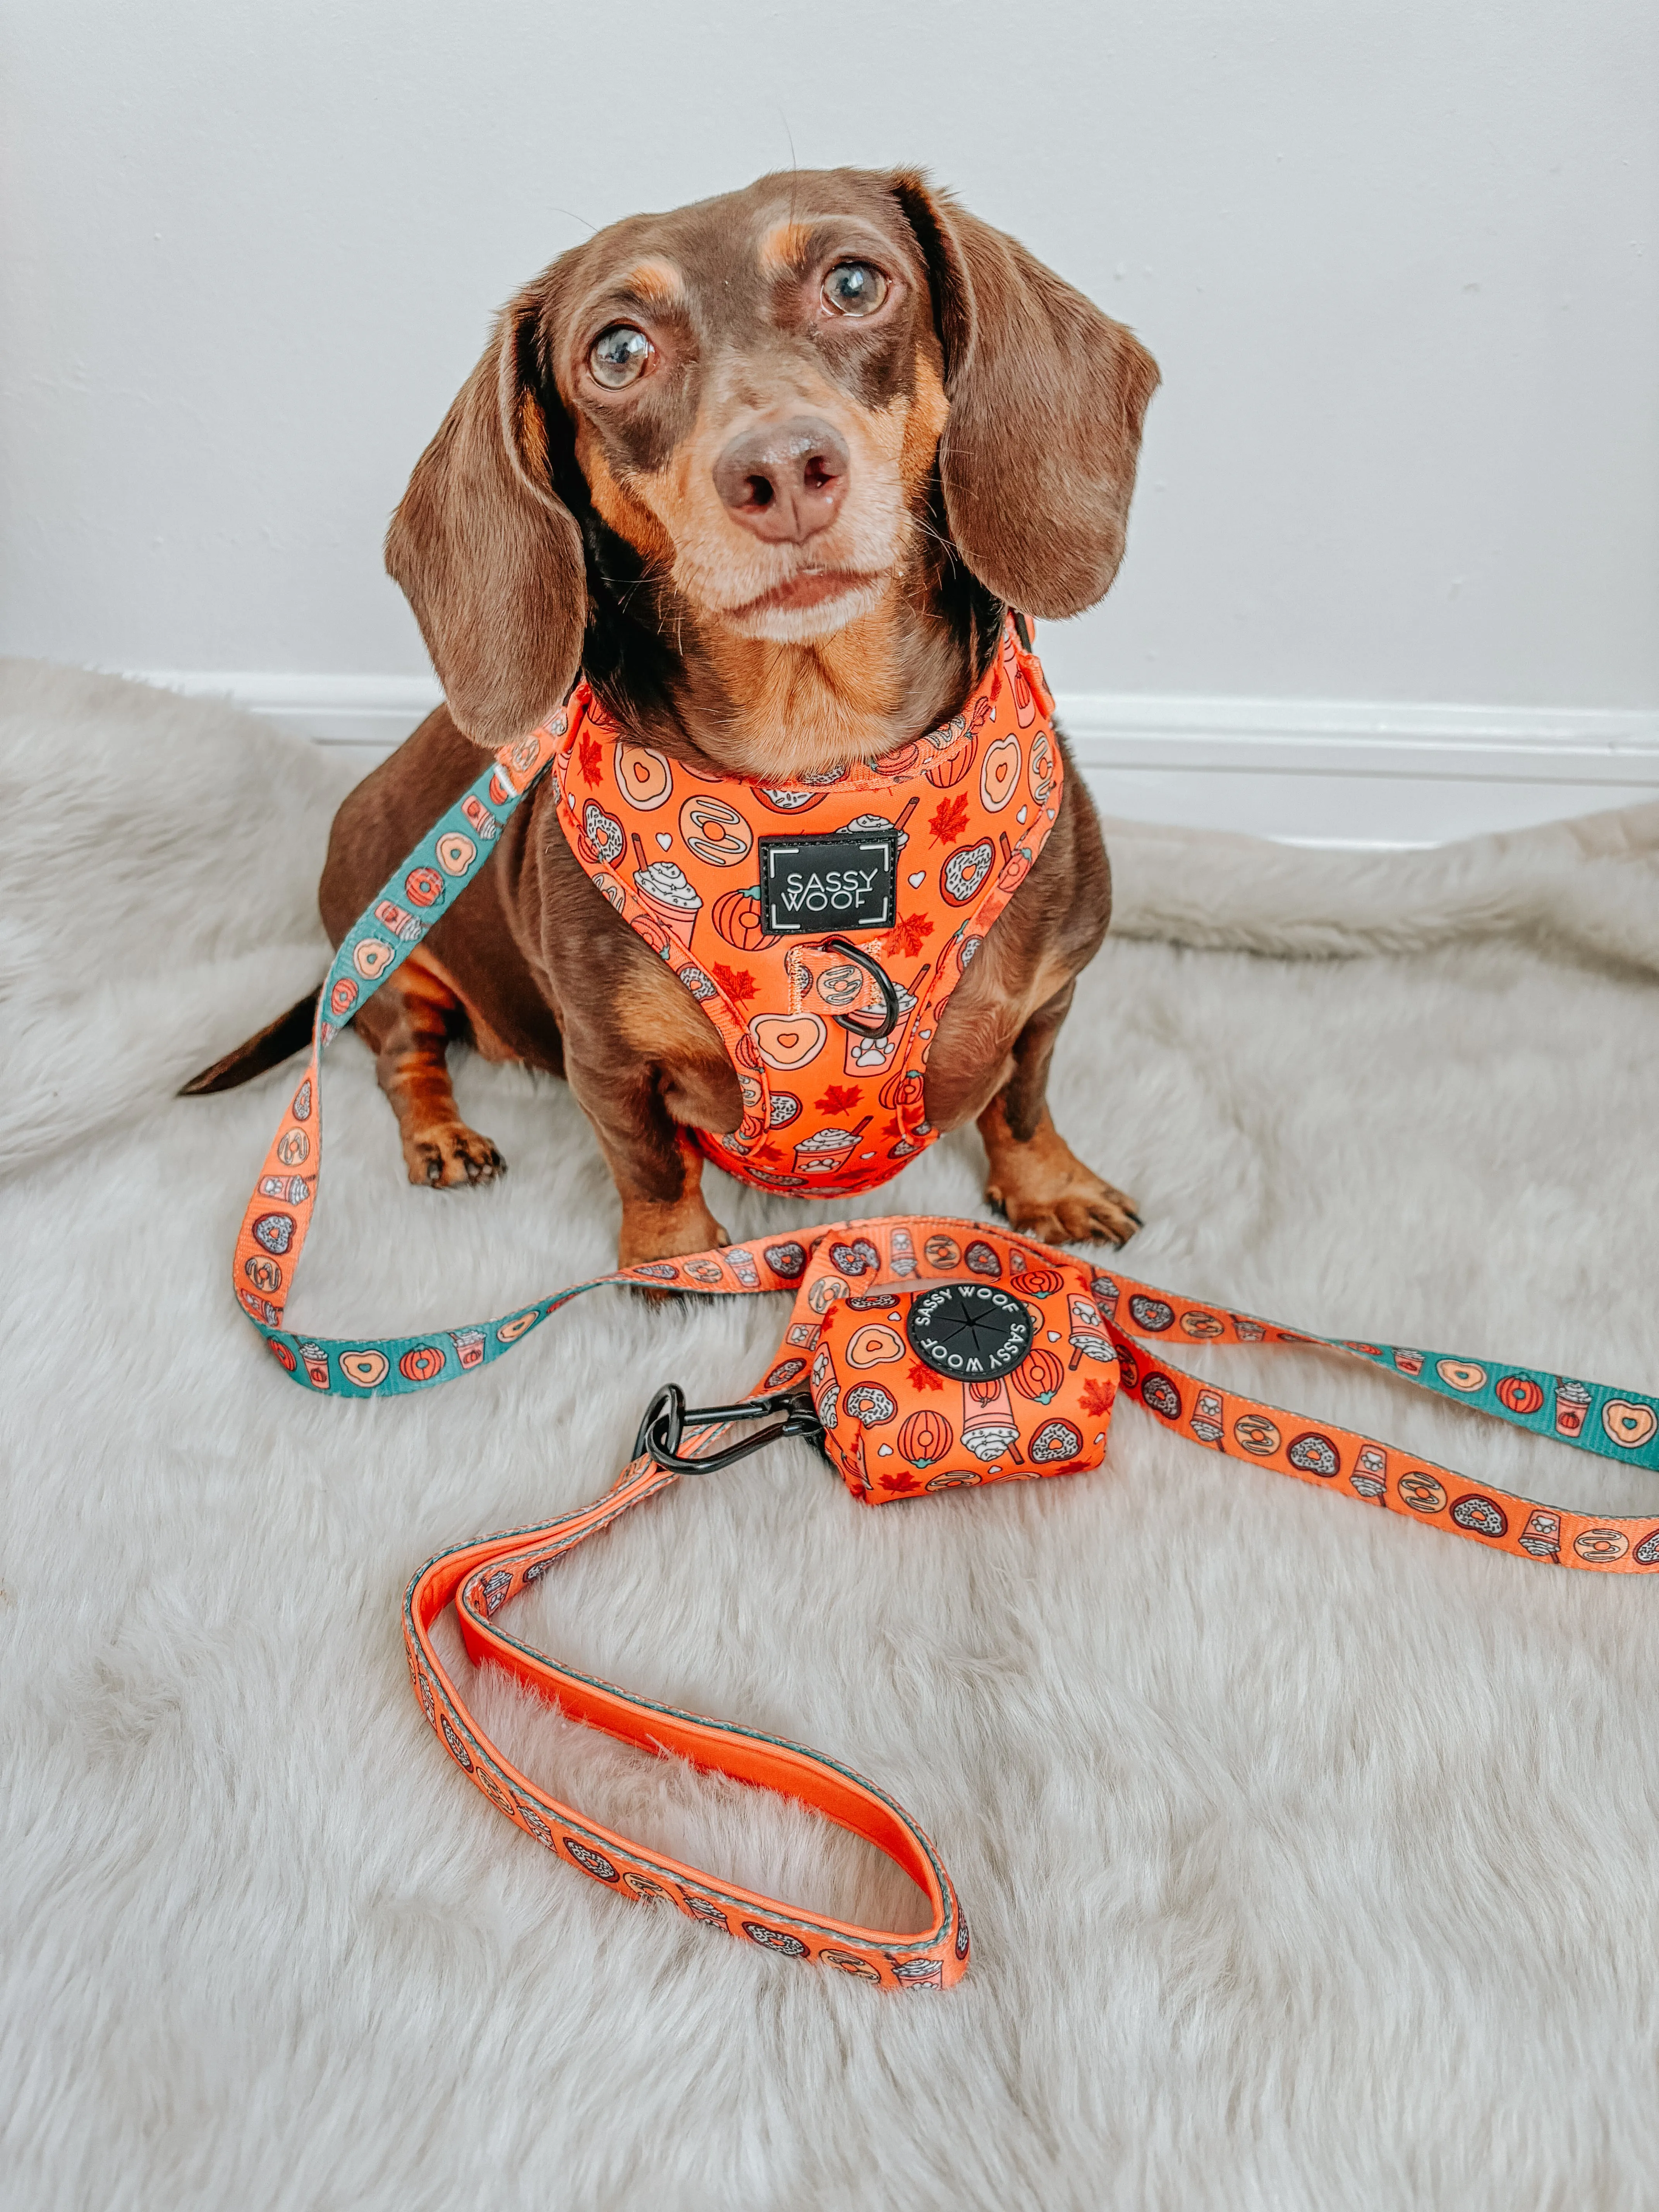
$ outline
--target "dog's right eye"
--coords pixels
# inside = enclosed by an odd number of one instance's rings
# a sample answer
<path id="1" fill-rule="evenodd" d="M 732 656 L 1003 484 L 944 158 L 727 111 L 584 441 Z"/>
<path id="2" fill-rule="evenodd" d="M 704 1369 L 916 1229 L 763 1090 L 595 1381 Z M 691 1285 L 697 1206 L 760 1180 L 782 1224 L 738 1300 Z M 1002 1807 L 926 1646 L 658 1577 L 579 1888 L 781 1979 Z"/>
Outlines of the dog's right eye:
<path id="1" fill-rule="evenodd" d="M 636 380 L 644 371 L 654 349 L 644 332 L 631 325 L 617 325 L 602 332 L 591 349 L 588 364 L 596 380 L 608 389 L 621 389 Z"/>

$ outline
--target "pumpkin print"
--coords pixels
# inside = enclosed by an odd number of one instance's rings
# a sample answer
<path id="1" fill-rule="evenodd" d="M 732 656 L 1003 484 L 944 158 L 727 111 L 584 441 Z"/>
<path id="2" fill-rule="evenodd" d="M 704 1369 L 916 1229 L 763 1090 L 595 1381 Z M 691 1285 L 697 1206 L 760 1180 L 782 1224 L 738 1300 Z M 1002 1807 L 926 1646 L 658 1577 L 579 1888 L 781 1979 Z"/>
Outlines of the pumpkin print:
<path id="1" fill-rule="evenodd" d="M 919 1470 L 936 1463 L 948 1451 L 954 1437 L 950 1423 L 941 1413 L 931 1407 L 917 1411 L 908 1417 L 896 1433 L 896 1443 L 901 1455 Z"/>
<path id="2" fill-rule="evenodd" d="M 712 910 L 714 927 L 725 941 L 740 950 L 750 951 L 770 948 L 781 941 L 778 937 L 766 932 L 763 926 L 758 885 L 723 893 L 714 902 Z"/>
<path id="3" fill-rule="evenodd" d="M 337 1017 L 345 1015 L 356 1003 L 358 996 L 358 985 L 350 977 L 341 977 L 332 985 L 329 1000 L 331 1012 Z"/>
<path id="4" fill-rule="evenodd" d="M 1497 1384 L 1496 1394 L 1500 1402 L 1511 1413 L 1520 1416 L 1530 1415 L 1540 1409 L 1544 1401 L 1544 1394 L 1540 1386 L 1530 1377 L 1511 1375 L 1504 1377 Z"/>
<path id="5" fill-rule="evenodd" d="M 403 1353 L 398 1362 L 399 1371 L 406 1379 L 418 1382 L 428 1382 L 442 1370 L 445 1356 L 435 1346 L 422 1344 Z"/>
<path id="6" fill-rule="evenodd" d="M 1014 1390 L 1025 1400 L 1046 1404 L 1050 1401 L 1064 1381 L 1066 1369 L 1058 1356 L 1045 1346 L 1038 1346 L 1012 1370 L 1010 1379 Z M 1022 1279 L 1020 1287 L 1026 1288 L 1030 1279 Z"/>
<path id="7" fill-rule="evenodd" d="M 959 783 L 967 776 L 977 753 L 978 739 L 976 736 L 969 736 L 965 742 L 957 744 L 954 749 L 940 754 L 925 771 L 927 781 L 939 789 L 950 788 Z"/>
<path id="8" fill-rule="evenodd" d="M 289 1346 L 279 1340 L 274 1338 L 266 1340 L 269 1351 L 290 1375 L 297 1370 L 297 1358 Z"/>

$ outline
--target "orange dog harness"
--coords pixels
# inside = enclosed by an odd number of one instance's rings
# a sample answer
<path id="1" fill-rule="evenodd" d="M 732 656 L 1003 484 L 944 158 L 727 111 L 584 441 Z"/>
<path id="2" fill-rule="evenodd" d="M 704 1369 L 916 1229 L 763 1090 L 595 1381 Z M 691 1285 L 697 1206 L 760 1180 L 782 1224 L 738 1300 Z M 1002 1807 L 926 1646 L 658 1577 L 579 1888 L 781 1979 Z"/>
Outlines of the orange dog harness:
<path id="1" fill-rule="evenodd" d="M 732 1133 L 696 1132 L 702 1151 L 732 1176 L 768 1188 L 849 1195 L 878 1187 L 933 1139 L 922 1101 L 927 1060 L 950 995 L 1007 900 L 1034 863 L 1058 814 L 1064 772 L 1042 672 L 1008 617 L 998 656 L 960 714 L 865 767 L 847 767 L 777 786 L 701 770 L 628 740 L 583 685 L 574 696 L 553 768 L 560 826 L 592 882 L 700 1003 L 717 1029 L 740 1081 L 744 1117 Z"/>
<path id="2" fill-rule="evenodd" d="M 1659 1571 L 1659 1522 L 1562 1511 L 1463 1478 L 1414 1454 L 1191 1377 L 1165 1354 L 1178 1341 L 1315 1346 L 1369 1362 L 1438 1395 L 1610 1460 L 1659 1470 L 1659 1401 L 1504 1362 L 1306 1334 L 1087 1267 L 1070 1255 L 975 1222 L 904 1218 L 852 1223 L 639 1266 L 566 1288 L 496 1320 L 400 1339 L 310 1338 L 284 1326 L 293 1275 L 312 1216 L 321 1157 L 320 1057 L 338 1030 L 487 860 L 502 822 L 555 757 L 600 800 L 635 774 L 679 774 L 619 738 L 600 745 L 581 690 L 568 711 L 501 755 L 415 850 L 342 942 L 323 986 L 308 1066 L 286 1105 L 236 1242 L 235 1293 L 275 1358 L 297 1384 L 337 1396 L 388 1395 L 434 1387 L 504 1355 L 573 1298 L 606 1282 L 714 1296 L 793 1291 L 785 1340 L 754 1395 L 735 1406 L 689 1410 L 677 1388 L 660 1389 L 646 1409 L 630 1462 L 607 1495 L 579 1512 L 445 1552 L 416 1573 L 405 1596 L 404 1632 L 415 1691 L 452 1759 L 500 1811 L 564 1862 L 620 1894 L 663 1905 L 774 1951 L 892 1987 L 945 1986 L 965 1972 L 970 1947 L 962 1909 L 934 1846 L 902 1807 L 844 1765 L 800 1746 L 646 1700 L 549 1660 L 505 1632 L 501 1610 L 572 1549 L 681 1477 L 726 1466 L 781 1434 L 811 1437 L 862 1504 L 1096 1468 L 1121 1392 L 1188 1440 L 1531 1560 L 1613 1574 Z M 508 1761 L 471 1712 L 432 1633 L 452 1602 L 470 1658 L 493 1661 L 570 1714 L 629 1741 L 802 1800 L 888 1854 L 923 1891 L 927 1924 L 911 1934 L 846 1925 L 739 1887 L 614 1833 L 547 1795 Z M 951 928 L 909 995 L 887 1065 L 918 1085 L 892 1108 L 901 1140 L 920 1143 L 920 1067 L 951 980 L 1011 888 L 948 873 L 987 816 L 1015 806 L 1017 789 L 985 782 L 983 752 L 970 711 L 932 750 L 957 769 L 945 799 L 981 763 L 978 805 L 914 887 L 901 852 L 896 913 Z M 892 1173 L 898 1162 L 860 1144 L 864 1115 L 820 1171 L 781 1164 L 772 1120 L 778 1030 L 756 1030 L 825 1006 L 836 959 L 813 926 L 781 948 L 757 945 L 751 976 L 775 952 L 751 996 L 720 982 L 708 1005 L 757 1094 L 744 1104 L 760 1176 L 836 1189 Z M 1012 644 L 975 700 L 1011 710 L 1026 793 L 1019 872 L 1042 843 L 1034 768 L 1048 708 L 1034 666 Z M 683 867 L 691 923 L 668 927 L 670 880 L 641 858 L 622 910 L 659 933 L 684 981 L 696 921 L 726 862 L 706 878 Z M 793 876 L 799 907 L 844 895 L 856 902 L 848 943 L 885 974 L 898 924 L 868 924 L 864 880 L 845 887 L 821 850 L 815 876 Z M 685 795 L 678 829 L 711 848 L 747 834 Z M 871 786 L 836 799 L 833 836 L 855 837 Z M 595 856 L 615 842 L 577 789 L 574 804 Z M 848 1133 L 848 1109 L 814 1103 L 818 1135 Z M 870 994 L 848 986 L 843 1012 L 874 1012 Z M 739 882 L 729 927 L 757 893 Z M 585 786 L 583 735 L 599 754 Z M 890 771 L 914 782 L 921 755 Z M 561 785 L 562 818 L 574 817 L 569 782 Z"/>

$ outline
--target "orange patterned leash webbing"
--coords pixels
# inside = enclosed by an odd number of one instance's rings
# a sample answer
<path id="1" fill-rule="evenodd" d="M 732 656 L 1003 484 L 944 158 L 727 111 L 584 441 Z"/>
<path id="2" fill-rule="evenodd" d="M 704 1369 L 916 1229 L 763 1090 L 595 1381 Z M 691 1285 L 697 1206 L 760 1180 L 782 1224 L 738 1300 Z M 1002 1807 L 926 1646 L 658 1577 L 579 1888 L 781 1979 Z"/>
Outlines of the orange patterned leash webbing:
<path id="1" fill-rule="evenodd" d="M 973 1222 L 896 1218 L 833 1226 L 764 1248 L 769 1285 L 799 1285 L 780 1355 L 744 1407 L 690 1415 L 683 1437 L 644 1425 L 650 1439 L 605 1498 L 556 1521 L 465 1546 L 432 1560 L 412 1581 L 404 1607 L 410 1664 L 422 1709 L 458 1765 L 508 1819 L 592 1879 L 785 1954 L 896 1987 L 947 1986 L 967 1970 L 968 1925 L 947 1874 L 927 1836 L 896 1802 L 846 1767 L 803 1747 L 642 1699 L 545 1658 L 497 1625 L 502 1608 L 576 1545 L 666 1487 L 698 1455 L 728 1456 L 722 1442 L 745 1409 L 793 1410 L 793 1434 L 811 1426 L 854 1498 L 872 1504 L 947 1488 L 1080 1472 L 1099 1464 L 1118 1389 L 1128 1388 L 1164 1425 L 1211 1447 L 1529 1559 L 1608 1572 L 1659 1569 L 1659 1524 L 1565 1512 L 1463 1478 L 1418 1455 L 1196 1380 L 1146 1346 L 1172 1332 L 1195 1342 L 1303 1344 L 1376 1362 L 1385 1348 L 1317 1339 L 1085 1267 L 1072 1255 Z M 911 1935 L 853 1927 L 731 1885 L 601 1827 L 541 1790 L 504 1757 L 472 1715 L 434 1644 L 432 1624 L 452 1601 L 472 1662 L 490 1659 L 573 1717 L 631 1742 L 801 1800 L 886 1852 L 923 1890 L 928 1924 Z M 738 1247 L 658 1263 L 611 1279 L 690 1291 L 744 1294 L 754 1256 Z M 1609 1439 L 1649 1401 L 1558 1380 L 1551 1415 L 1564 1440 L 1587 1448 L 1581 1416 L 1593 1404 Z M 1517 1422 L 1534 1413 L 1531 1371 L 1509 1369 L 1498 1380 L 1500 1416 Z M 1443 1359 L 1434 1387 L 1472 1401 L 1492 1379 L 1480 1363 Z M 958 1357 L 963 1315 L 986 1316 L 988 1353 Z M 1389 1347 L 1394 1370 L 1423 1387 L 1429 1356 Z M 1652 1437 L 1620 1450 L 1645 1465 Z"/>

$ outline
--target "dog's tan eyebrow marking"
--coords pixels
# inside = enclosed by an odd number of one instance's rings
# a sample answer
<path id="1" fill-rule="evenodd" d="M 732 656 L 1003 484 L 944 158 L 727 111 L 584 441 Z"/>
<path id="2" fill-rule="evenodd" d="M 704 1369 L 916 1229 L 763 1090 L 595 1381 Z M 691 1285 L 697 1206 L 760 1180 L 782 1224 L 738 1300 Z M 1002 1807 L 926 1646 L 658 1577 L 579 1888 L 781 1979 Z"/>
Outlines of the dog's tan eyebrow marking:
<path id="1" fill-rule="evenodd" d="M 649 258 L 638 263 L 620 278 L 617 289 L 651 305 L 665 305 L 680 299 L 684 284 L 679 270 L 672 264 L 662 258 Z"/>
<path id="2" fill-rule="evenodd" d="M 812 233 L 809 227 L 792 221 L 774 225 L 761 239 L 757 255 L 762 272 L 769 276 L 797 275 L 806 258 Z"/>

